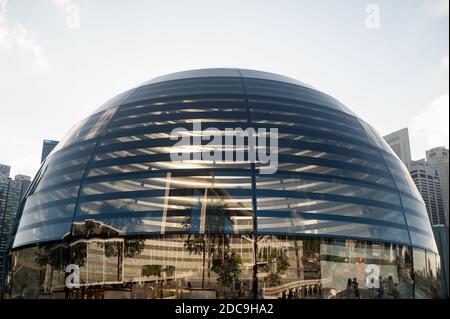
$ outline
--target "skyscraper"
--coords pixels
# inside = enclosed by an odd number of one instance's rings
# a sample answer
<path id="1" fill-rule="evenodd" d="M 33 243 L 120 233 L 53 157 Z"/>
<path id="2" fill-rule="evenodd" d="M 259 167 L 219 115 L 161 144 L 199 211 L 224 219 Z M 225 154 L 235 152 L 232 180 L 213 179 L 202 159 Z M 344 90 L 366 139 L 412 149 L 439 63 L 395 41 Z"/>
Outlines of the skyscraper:
<path id="1" fill-rule="evenodd" d="M 443 199 L 440 181 L 438 171 L 423 159 L 418 161 L 411 161 L 409 167 L 410 173 L 425 203 L 432 225 L 443 225 L 445 222 L 445 216 Z"/>
<path id="2" fill-rule="evenodd" d="M 443 225 L 439 225 L 437 226 L 433 226 L 433 231 L 440 255 L 440 267 L 442 271 L 442 291 L 444 292 L 443 296 L 449 297 L 449 266 L 450 268 L 449 261 L 449 228 Z"/>
<path id="3" fill-rule="evenodd" d="M 27 189 L 31 183 L 31 177 L 26 175 L 19 174 L 14 177 L 14 180 L 22 183 L 21 188 L 21 190 L 22 198 L 25 193 Z"/>
<path id="4" fill-rule="evenodd" d="M 4 175 L 9 176 L 11 167 L 7 165 L 1 164 L 0 165 L 0 175 Z"/>
<path id="5" fill-rule="evenodd" d="M 445 219 L 447 227 L 449 223 L 449 150 L 444 147 L 437 147 L 426 151 L 426 156 L 427 160 L 431 165 L 434 168 L 438 171 L 440 178 L 441 187 L 444 205 L 445 213 Z"/>
<path id="6" fill-rule="evenodd" d="M 7 174 L 0 174 L 0 292 L 3 286 L 4 275 L 3 272 L 7 246 L 11 229 L 14 223 L 21 200 L 30 183 L 31 178 L 29 176 L 21 175 L 17 175 L 14 180 L 9 177 L 9 170 Z"/>
<path id="7" fill-rule="evenodd" d="M 41 161 L 42 163 L 56 146 L 59 142 L 60 141 L 50 140 L 44 140 L 43 143 L 41 157 Z"/>
<path id="8" fill-rule="evenodd" d="M 410 147 L 409 132 L 407 127 L 403 129 L 399 130 L 389 134 L 383 137 L 395 153 L 401 160 L 407 167 L 411 159 L 411 152 Z"/>

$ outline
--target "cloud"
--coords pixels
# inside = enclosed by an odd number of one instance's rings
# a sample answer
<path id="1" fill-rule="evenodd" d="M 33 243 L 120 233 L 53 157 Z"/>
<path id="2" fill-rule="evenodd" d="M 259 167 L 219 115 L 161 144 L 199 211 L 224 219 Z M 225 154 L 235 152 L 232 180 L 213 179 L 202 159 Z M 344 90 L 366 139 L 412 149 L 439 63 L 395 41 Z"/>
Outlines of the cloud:
<path id="1" fill-rule="evenodd" d="M 41 157 L 34 154 L 30 155 L 31 154 L 29 154 L 22 156 L 12 157 L 11 161 L 10 162 L 12 165 L 11 172 L 11 176 L 14 176 L 18 174 L 22 174 L 27 175 L 33 178 L 38 170 L 39 168 L 40 158 Z"/>
<path id="2" fill-rule="evenodd" d="M 421 112 L 412 119 L 410 127 L 411 127 L 411 134 L 419 138 L 423 138 L 427 148 L 430 148 L 438 146 L 449 146 L 449 95 L 445 94 L 436 99 Z"/>
<path id="3" fill-rule="evenodd" d="M 8 0 L 0 0 L 0 54 L 4 54 L 8 50 L 11 56 L 16 56 L 15 52 L 25 53 L 31 57 L 33 64 L 37 69 L 44 70 L 49 67 L 49 63 L 41 46 L 38 42 L 35 35 L 29 32 L 24 25 L 18 22 L 12 24 L 7 22 L 7 6 Z M 21 59 L 24 55 L 20 54 L 18 55 Z"/>
<path id="4" fill-rule="evenodd" d="M 425 9 L 428 14 L 435 18 L 439 18 L 448 16 L 449 14 L 449 0 L 426 0 L 425 3 Z"/>
<path id="5" fill-rule="evenodd" d="M 448 69 L 449 67 L 449 56 L 444 57 L 441 61 L 441 65 L 445 68 Z"/>
<path id="6" fill-rule="evenodd" d="M 56 6 L 60 8 L 65 8 L 68 3 L 69 5 L 70 1 L 71 0 L 51 0 L 52 3 Z"/>
<path id="7" fill-rule="evenodd" d="M 10 148 L 11 152 L 1 154 L 0 161 L 1 164 L 6 164 L 11 166 L 11 176 L 18 174 L 25 174 L 33 177 L 39 168 L 40 160 L 40 141 L 32 140 L 34 141 L 28 141 L 20 138 L 9 136 L 0 137 L 0 146 L 3 150 Z"/>
<path id="8" fill-rule="evenodd" d="M 0 27 L 4 22 L 5 18 L 6 8 L 7 0 L 0 0 Z"/>
<path id="9" fill-rule="evenodd" d="M 80 27 L 80 8 L 78 4 L 77 4 L 75 0 L 50 0 L 51 3 L 61 11 L 65 12 L 66 16 L 66 27 L 69 29 L 79 29 Z"/>

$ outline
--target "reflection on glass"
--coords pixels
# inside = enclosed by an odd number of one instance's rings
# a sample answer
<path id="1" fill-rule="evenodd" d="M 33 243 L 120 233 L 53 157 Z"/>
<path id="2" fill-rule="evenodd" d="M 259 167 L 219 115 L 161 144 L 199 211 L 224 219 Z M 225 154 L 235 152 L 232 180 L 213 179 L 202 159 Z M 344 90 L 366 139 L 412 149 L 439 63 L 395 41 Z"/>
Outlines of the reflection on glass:
<path id="1" fill-rule="evenodd" d="M 42 245 L 18 250 L 12 254 L 12 274 L 13 282 L 10 292 L 11 298 L 143 298 L 228 298 L 253 297 L 256 287 L 258 298 L 319 299 L 385 299 L 412 298 L 413 286 L 411 251 L 405 246 L 358 241 L 282 236 L 258 236 L 256 246 L 251 236 L 241 235 L 229 235 L 211 232 L 206 234 L 174 235 L 147 237 L 118 237 L 83 239 L 67 244 L 60 243 Z M 79 287 L 66 287 L 66 266 L 73 263 L 79 267 Z M 424 251 L 422 267 L 427 269 Z M 215 227 L 222 228 L 223 224 L 220 220 Z M 419 258 L 420 252 L 413 258 Z"/>
<path id="2" fill-rule="evenodd" d="M 419 249 L 414 249 L 414 267 L 415 289 L 415 295 L 417 299 L 439 298 L 440 294 L 441 276 L 436 259 L 440 258 L 439 256 L 433 253 Z"/>

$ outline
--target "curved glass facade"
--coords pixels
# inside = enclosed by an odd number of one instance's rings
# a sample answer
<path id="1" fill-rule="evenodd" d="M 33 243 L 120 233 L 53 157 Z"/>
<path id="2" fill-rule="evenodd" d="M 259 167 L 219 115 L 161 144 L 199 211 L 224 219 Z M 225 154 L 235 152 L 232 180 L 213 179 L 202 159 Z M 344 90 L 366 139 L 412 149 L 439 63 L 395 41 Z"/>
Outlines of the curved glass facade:
<path id="1" fill-rule="evenodd" d="M 182 72 L 159 77 L 109 100 L 90 116 L 76 125 L 43 164 L 26 196 L 12 245 L 8 293 L 11 297 L 92 298 L 212 298 L 218 297 L 311 298 L 431 298 L 439 296 L 440 268 L 437 251 L 425 206 L 406 169 L 374 129 L 333 98 L 295 80 L 266 72 L 234 69 L 208 69 Z M 224 160 L 218 162 L 195 160 L 172 161 L 170 153 L 176 141 L 169 137 L 174 128 L 183 128 L 190 138 L 199 138 L 202 143 L 188 149 L 191 154 L 203 152 L 208 142 L 203 132 L 195 131 L 192 125 L 197 122 L 216 129 L 207 136 L 226 137 L 226 129 L 261 129 L 276 128 L 278 132 L 278 168 L 275 174 L 261 174 L 259 162 Z M 68 264 L 78 265 L 80 277 L 80 287 L 68 289 L 65 284 Z M 225 151 L 237 147 L 225 137 L 220 149 Z"/>

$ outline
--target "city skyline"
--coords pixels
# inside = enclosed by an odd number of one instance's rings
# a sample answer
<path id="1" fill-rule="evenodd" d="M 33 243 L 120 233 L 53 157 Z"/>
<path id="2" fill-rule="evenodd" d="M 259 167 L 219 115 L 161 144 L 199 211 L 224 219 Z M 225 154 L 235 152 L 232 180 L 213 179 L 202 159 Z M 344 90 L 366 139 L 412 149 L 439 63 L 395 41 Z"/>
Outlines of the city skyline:
<path id="1" fill-rule="evenodd" d="M 263 70 L 287 75 L 305 82 L 337 98 L 366 120 L 384 136 L 405 126 L 410 128 L 412 160 L 424 158 L 426 150 L 441 146 L 448 147 L 448 1 L 432 0 L 416 0 L 405 3 L 374 0 L 379 9 L 379 28 L 368 28 L 368 1 L 362 1 L 345 4 L 328 1 L 310 3 L 303 1 L 285 1 L 283 5 L 257 2 L 214 4 L 201 1 L 187 5 L 181 2 L 150 4 L 138 1 L 131 7 L 104 1 L 61 0 L 17 1 L 0 0 L 0 94 L 2 98 L 0 110 L 4 116 L 0 130 L 0 162 L 12 166 L 12 176 L 20 173 L 34 176 L 40 163 L 41 142 L 45 139 L 61 140 L 76 119 L 80 120 L 111 96 L 155 76 L 181 70 L 214 67 L 238 67 Z M 86 77 L 84 70 L 89 70 L 92 76 Z M 209 15 L 204 15 L 200 9 L 207 9 Z"/>
<path id="2" fill-rule="evenodd" d="M 448 188 L 449 172 L 448 168 L 449 160 L 449 150 L 444 147 L 437 147 L 426 150 L 426 158 L 422 158 L 415 160 L 411 160 L 411 149 L 410 145 L 409 132 L 408 128 L 404 128 L 391 133 L 383 137 L 396 155 L 405 165 L 414 181 L 427 207 L 427 210 L 433 225 L 442 224 L 448 225 Z"/>
<path id="3" fill-rule="evenodd" d="M 4 277 L 3 269 L 6 255 L 7 246 L 9 239 L 9 235 L 13 226 L 20 203 L 27 189 L 31 182 L 31 178 L 29 176 L 21 175 L 17 175 L 13 178 L 9 176 L 9 168 L 0 163 L 0 291 L 2 290 Z"/>

